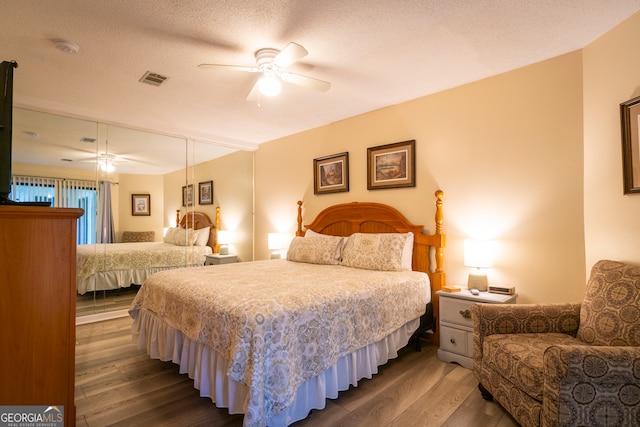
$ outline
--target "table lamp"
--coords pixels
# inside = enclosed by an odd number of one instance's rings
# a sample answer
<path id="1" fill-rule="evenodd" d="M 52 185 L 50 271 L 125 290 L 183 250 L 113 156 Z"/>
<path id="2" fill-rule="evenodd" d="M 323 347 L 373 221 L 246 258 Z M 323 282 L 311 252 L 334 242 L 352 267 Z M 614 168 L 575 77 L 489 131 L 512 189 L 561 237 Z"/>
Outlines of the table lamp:
<path id="1" fill-rule="evenodd" d="M 229 254 L 229 250 L 228 246 L 231 242 L 231 232 L 226 230 L 219 230 L 217 233 L 218 243 L 220 246 L 220 250 L 219 254 L 222 255 L 227 255 Z"/>
<path id="2" fill-rule="evenodd" d="M 271 255 L 271 259 L 281 259 L 282 256 L 281 252 L 284 247 L 283 233 L 268 233 L 268 249 L 272 251 Z"/>
<path id="3" fill-rule="evenodd" d="M 488 281 L 486 273 L 481 270 L 493 267 L 493 246 L 491 241 L 487 240 L 476 240 L 468 239 L 464 241 L 464 266 L 471 267 L 475 270 L 469 273 L 468 282 L 468 289 L 476 289 L 480 291 L 487 291 L 488 287 Z"/>

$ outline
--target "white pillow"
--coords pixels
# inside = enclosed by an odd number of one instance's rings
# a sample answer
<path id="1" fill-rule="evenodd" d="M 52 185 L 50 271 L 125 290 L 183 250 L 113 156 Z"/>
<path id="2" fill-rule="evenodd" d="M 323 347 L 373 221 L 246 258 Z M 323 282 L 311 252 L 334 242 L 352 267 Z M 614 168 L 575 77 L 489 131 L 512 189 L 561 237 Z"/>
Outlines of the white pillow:
<path id="1" fill-rule="evenodd" d="M 403 250 L 401 262 L 403 271 L 412 271 L 412 256 L 414 240 L 414 236 L 413 232 L 409 232 L 405 234 L 407 235 Z"/>
<path id="2" fill-rule="evenodd" d="M 338 248 L 342 246 L 343 237 L 335 236 L 324 236 L 322 237 L 315 236 L 305 237 L 295 237 L 290 244 L 287 254 L 287 260 L 297 262 L 302 262 L 316 264 L 338 265 L 340 262 L 336 255 Z"/>
<path id="3" fill-rule="evenodd" d="M 208 242 L 210 234 L 210 227 L 205 227 L 207 228 L 203 228 L 196 230 L 195 230 L 197 235 L 196 239 L 194 243 L 194 246 L 206 246 Z"/>
<path id="4" fill-rule="evenodd" d="M 412 233 L 354 233 L 346 240 L 342 254 L 342 258 L 341 265 L 352 267 L 372 270 L 389 271 L 401 271 L 411 269 L 411 262 L 413 235 Z M 405 252 L 405 247 L 411 248 Z M 411 240 L 411 245 L 406 244 Z"/>
<path id="5" fill-rule="evenodd" d="M 310 229 L 306 229 L 304 237 L 311 237 L 330 238 L 339 237 L 341 236 L 336 236 L 318 233 Z M 342 240 L 339 243 L 336 248 L 335 259 L 338 264 L 341 259 L 343 248 L 347 238 L 341 237 Z"/>
<path id="6" fill-rule="evenodd" d="M 180 246 L 193 246 L 193 245 L 197 237 L 196 231 L 192 230 L 188 230 L 183 228 L 173 227 L 168 229 L 164 237 L 163 241 L 166 243 L 172 244 Z"/>

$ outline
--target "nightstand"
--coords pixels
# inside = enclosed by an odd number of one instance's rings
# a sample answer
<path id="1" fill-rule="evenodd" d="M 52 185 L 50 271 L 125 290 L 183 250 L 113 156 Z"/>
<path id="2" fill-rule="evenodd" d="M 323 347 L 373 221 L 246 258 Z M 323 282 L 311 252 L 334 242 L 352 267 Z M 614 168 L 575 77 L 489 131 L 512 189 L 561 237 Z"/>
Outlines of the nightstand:
<path id="1" fill-rule="evenodd" d="M 237 255 L 233 254 L 225 255 L 215 254 L 210 255 L 206 255 L 205 265 L 217 265 L 235 263 L 237 262 Z"/>
<path id="2" fill-rule="evenodd" d="M 440 347 L 438 351 L 438 359 L 447 362 L 455 362 L 468 369 L 473 369 L 473 326 L 471 316 L 471 308 L 474 303 L 511 304 L 516 302 L 517 294 L 509 295 L 482 292 L 478 295 L 472 295 L 468 289 L 463 289 L 459 292 L 436 291 L 439 296 L 439 305 Z"/>

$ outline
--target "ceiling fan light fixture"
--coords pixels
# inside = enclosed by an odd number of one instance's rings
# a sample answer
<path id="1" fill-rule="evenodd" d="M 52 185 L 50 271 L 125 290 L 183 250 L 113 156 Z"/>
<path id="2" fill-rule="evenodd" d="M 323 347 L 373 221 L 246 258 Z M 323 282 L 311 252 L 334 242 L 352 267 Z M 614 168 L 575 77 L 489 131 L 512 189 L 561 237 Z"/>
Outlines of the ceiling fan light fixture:
<path id="1" fill-rule="evenodd" d="M 281 90 L 281 84 L 279 80 L 274 76 L 268 75 L 264 75 L 266 76 L 261 77 L 258 83 L 258 87 L 261 94 L 265 96 L 271 97 L 275 96 L 279 94 Z"/>
<path id="2" fill-rule="evenodd" d="M 115 171 L 115 157 L 114 155 L 104 154 L 100 154 L 98 159 L 99 167 L 102 172 L 110 173 Z"/>

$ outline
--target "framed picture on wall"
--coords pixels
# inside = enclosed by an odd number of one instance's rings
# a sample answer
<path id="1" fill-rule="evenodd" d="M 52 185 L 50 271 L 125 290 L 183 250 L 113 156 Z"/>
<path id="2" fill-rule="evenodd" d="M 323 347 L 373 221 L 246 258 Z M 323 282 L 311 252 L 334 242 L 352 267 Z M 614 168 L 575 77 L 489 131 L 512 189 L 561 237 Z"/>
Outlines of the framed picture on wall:
<path id="1" fill-rule="evenodd" d="M 209 205 L 213 204 L 213 200 L 214 196 L 213 191 L 213 181 L 208 181 L 204 182 L 199 182 L 199 205 Z"/>
<path id="2" fill-rule="evenodd" d="M 194 188 L 193 184 L 188 184 L 190 185 L 184 186 L 182 188 L 182 206 L 186 207 L 190 207 L 193 206 L 194 202 Z"/>
<path id="3" fill-rule="evenodd" d="M 313 161 L 314 167 L 314 194 L 322 194 L 342 192 L 349 192 L 349 160 L 348 151 L 343 153 L 335 154 L 314 159 Z"/>
<path id="4" fill-rule="evenodd" d="M 635 98 L 620 104 L 622 131 L 623 174 L 624 188 L 624 194 L 640 193 L 640 135 L 639 131 L 640 117 L 640 97 Z"/>
<path id="5" fill-rule="evenodd" d="M 132 216 L 150 216 L 150 194 L 132 194 Z"/>
<path id="6" fill-rule="evenodd" d="M 415 140 L 401 142 L 367 148 L 367 189 L 369 190 L 408 187 L 416 187 L 415 168 Z"/>

